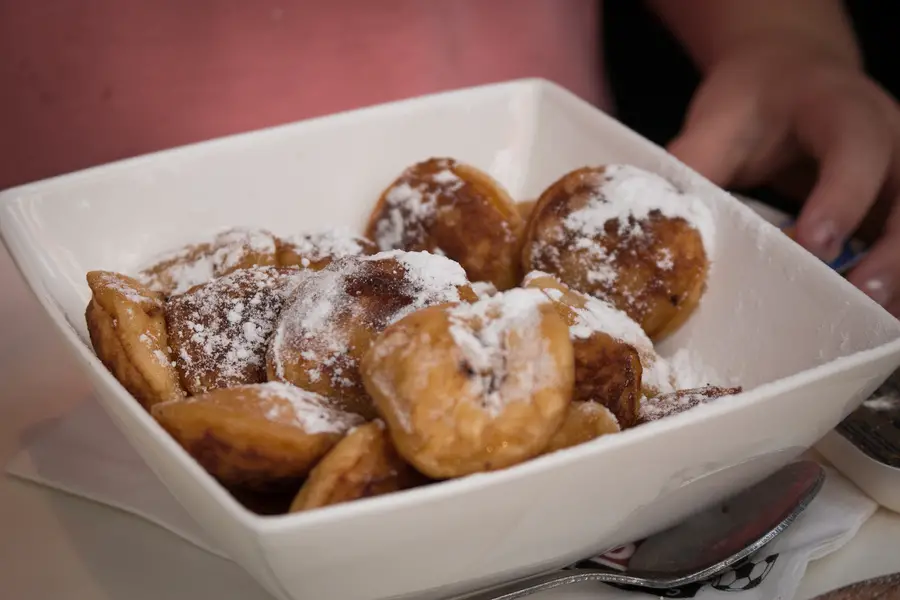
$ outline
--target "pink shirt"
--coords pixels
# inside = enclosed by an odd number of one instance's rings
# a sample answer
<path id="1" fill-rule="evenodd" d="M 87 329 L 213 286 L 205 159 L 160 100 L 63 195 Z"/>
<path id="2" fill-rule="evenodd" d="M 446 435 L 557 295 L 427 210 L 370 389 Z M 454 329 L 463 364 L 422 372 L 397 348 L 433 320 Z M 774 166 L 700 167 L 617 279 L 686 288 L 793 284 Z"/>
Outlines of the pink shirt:
<path id="1" fill-rule="evenodd" d="M 600 63 L 598 7 L 594 0 L 17 0 L 0 0 L 0 188 L 30 181 L 126 157 L 219 136 L 441 90 L 531 76 L 549 78 L 601 107 L 607 105 Z"/>

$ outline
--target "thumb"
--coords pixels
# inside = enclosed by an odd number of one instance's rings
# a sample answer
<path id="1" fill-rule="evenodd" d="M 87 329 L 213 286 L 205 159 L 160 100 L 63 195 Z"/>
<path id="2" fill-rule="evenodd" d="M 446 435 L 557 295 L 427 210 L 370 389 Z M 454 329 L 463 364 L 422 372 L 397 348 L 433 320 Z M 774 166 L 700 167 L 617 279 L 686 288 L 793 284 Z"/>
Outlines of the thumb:
<path id="1" fill-rule="evenodd" d="M 668 146 L 668 151 L 681 161 L 717 185 L 725 187 L 734 184 L 740 173 L 751 159 L 758 140 L 753 124 L 754 120 L 748 108 L 730 103 L 721 98 L 708 98 L 701 95 L 692 104 L 682 130 Z"/>

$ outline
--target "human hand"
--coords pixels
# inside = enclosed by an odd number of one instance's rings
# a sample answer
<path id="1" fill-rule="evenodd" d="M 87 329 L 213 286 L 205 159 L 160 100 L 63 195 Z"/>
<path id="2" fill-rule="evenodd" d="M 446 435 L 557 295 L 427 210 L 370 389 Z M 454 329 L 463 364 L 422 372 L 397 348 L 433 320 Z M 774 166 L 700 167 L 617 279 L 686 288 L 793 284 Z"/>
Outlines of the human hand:
<path id="1" fill-rule="evenodd" d="M 825 261 L 837 256 L 845 240 L 858 231 L 873 242 L 867 255 L 848 276 L 852 282 L 895 315 L 900 317 L 900 110 L 896 101 L 860 70 L 820 52 L 788 43 L 753 47 L 725 58 L 712 67 L 694 98 L 681 134 L 672 143 L 669 151 L 720 186 L 749 187 L 767 184 L 786 194 L 805 201 L 796 226 L 796 240 Z"/>

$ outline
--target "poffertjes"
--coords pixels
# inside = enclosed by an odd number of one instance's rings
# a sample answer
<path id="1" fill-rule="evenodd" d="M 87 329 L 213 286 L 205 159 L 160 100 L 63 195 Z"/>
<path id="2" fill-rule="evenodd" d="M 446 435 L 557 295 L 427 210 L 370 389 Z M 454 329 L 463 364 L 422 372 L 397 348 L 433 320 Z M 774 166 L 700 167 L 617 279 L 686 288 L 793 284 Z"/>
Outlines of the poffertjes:
<path id="1" fill-rule="evenodd" d="M 225 485 L 257 490 L 277 490 L 299 485 L 301 481 L 318 462 L 351 428 L 364 422 L 361 417 L 342 411 L 321 396 L 284 383 L 269 382 L 258 384 L 219 389 L 200 395 L 155 405 L 151 412 L 164 429 L 203 467 Z"/>
<path id="2" fill-rule="evenodd" d="M 382 421 L 375 420 L 355 428 L 333 448 L 327 454 L 312 471 L 290 507 L 290 512 L 298 512 L 384 494 L 416 486 L 426 480 L 397 454 Z"/>
<path id="3" fill-rule="evenodd" d="M 572 402 L 568 408 L 564 422 L 551 439 L 545 452 L 552 452 L 584 443 L 608 434 L 620 432 L 621 428 L 614 414 L 603 405 L 595 402 Z"/>
<path id="4" fill-rule="evenodd" d="M 533 271 L 524 278 L 523 288 L 542 290 L 569 325 L 575 353 L 575 383 L 574 400 L 599 402 L 611 410 L 623 428 L 631 427 L 638 422 L 641 397 L 674 391 L 669 364 L 658 356 L 651 341 L 639 325 L 626 314 L 608 303 L 573 290 L 551 275 Z"/>
<path id="5" fill-rule="evenodd" d="M 101 270 L 87 274 L 92 297 L 84 316 L 98 358 L 189 455 L 250 511 L 266 515 L 309 510 L 503 468 L 688 410 L 713 399 L 739 393 L 742 388 L 692 387 L 710 379 L 694 367 L 692 353 L 675 352 L 668 362 L 653 345 L 674 332 L 693 314 L 704 293 L 714 250 L 714 222 L 705 202 L 654 174 L 628 164 L 578 168 L 555 180 L 537 199 L 515 202 L 500 183 L 478 169 L 450 158 L 431 158 L 409 166 L 381 193 L 362 233 L 341 226 L 297 231 L 284 215 L 263 215 L 276 229 L 234 227 L 163 256 L 132 278 Z"/>
<path id="6" fill-rule="evenodd" d="M 92 271 L 87 274 L 87 281 L 93 295 L 86 309 L 85 316 L 90 339 L 95 352 L 103 364 L 129 392 L 147 409 L 160 402 L 179 399 L 185 395 L 173 364 L 168 343 L 162 295 L 149 289 L 133 278 L 108 271 Z"/>
<path id="7" fill-rule="evenodd" d="M 640 414 L 640 423 L 644 423 L 681 413 L 700 405 L 723 397 L 735 395 L 742 391 L 742 387 L 732 387 L 706 386 L 701 388 L 684 389 L 643 399 Z"/>
<path id="8" fill-rule="evenodd" d="M 280 315 L 267 352 L 267 379 L 289 382 L 327 397 L 344 409 L 370 419 L 378 416 L 359 376 L 359 362 L 376 335 L 386 327 L 409 313 L 431 305 L 475 299 L 462 267 L 446 258 L 423 252 L 392 251 L 374 255 L 339 259 L 321 271 L 312 273 L 299 284 Z"/>
<path id="9" fill-rule="evenodd" d="M 221 232 L 215 235 L 211 241 L 192 245 L 160 257 L 156 263 L 142 270 L 138 275 L 138 279 L 151 289 L 167 296 L 181 294 L 196 286 L 239 269 L 255 266 L 274 266 L 276 262 L 276 239 L 269 231 L 236 227 Z"/>
<path id="10" fill-rule="evenodd" d="M 604 324 L 601 313 L 590 311 L 586 298 L 569 290 L 552 276 L 532 273 L 526 279 L 524 285 L 525 289 L 539 289 L 552 301 L 552 305 L 569 326 L 574 352 L 575 378 L 573 400 L 579 402 L 598 402 L 611 410 L 626 428 L 637 420 L 642 390 L 642 364 L 637 350 L 628 344 L 603 330 L 613 330 L 618 323 L 609 320 Z"/>
<path id="11" fill-rule="evenodd" d="M 705 289 L 713 236 L 712 216 L 708 208 L 696 197 L 682 193 L 666 180 L 652 173 L 625 164 L 593 168 L 585 167 L 566 174 L 541 194 L 528 222 L 524 238 L 522 258 L 524 273 L 535 270 L 551 273 L 572 288 L 610 302 L 638 322 L 651 338 L 658 341 L 678 329 L 696 308 Z"/>
<path id="12" fill-rule="evenodd" d="M 371 241 L 363 237 L 355 235 L 347 229 L 339 228 L 335 229 L 325 229 L 288 236 L 276 237 L 277 257 L 277 264 L 282 267 L 289 266 L 294 266 L 317 271 L 326 267 L 335 260 L 349 256 L 359 256 L 376 254 L 378 250 L 376 245 Z"/>
<path id="13" fill-rule="evenodd" d="M 487 174 L 473 167 L 448 158 L 432 158 L 409 167 L 382 194 L 370 218 L 366 233 L 383 251 L 397 249 L 412 251 L 425 251 L 446 256 L 462 266 L 472 281 L 491 281 L 500 291 L 515 286 L 520 278 L 520 243 L 524 223 L 514 202 L 503 187 Z"/>
<path id="14" fill-rule="evenodd" d="M 437 480 L 505 468 L 541 454 L 562 423 L 571 399 L 574 374 L 573 351 L 567 326 L 541 291 L 514 289 L 471 304 L 436 306 L 412 313 L 383 331 L 362 360 L 363 381 L 387 425 L 398 453 L 422 473 Z"/>
<path id="15" fill-rule="evenodd" d="M 267 381 L 265 356 L 269 339 L 286 299 L 307 274 L 296 268 L 285 268 L 258 266 L 234 271 L 193 288 L 187 292 L 170 298 L 165 305 L 166 324 L 173 356 L 182 384 L 189 394 L 200 394 L 214 389 Z"/>

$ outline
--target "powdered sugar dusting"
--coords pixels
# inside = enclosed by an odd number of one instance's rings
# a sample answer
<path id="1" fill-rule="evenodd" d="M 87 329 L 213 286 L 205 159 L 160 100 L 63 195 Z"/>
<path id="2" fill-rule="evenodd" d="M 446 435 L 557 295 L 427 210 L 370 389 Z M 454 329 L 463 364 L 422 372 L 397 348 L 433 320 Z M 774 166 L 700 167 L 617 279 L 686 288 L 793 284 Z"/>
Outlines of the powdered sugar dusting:
<path id="1" fill-rule="evenodd" d="M 170 366 L 174 366 L 174 362 L 170 360 L 160 347 L 160 344 L 157 338 L 149 332 L 139 334 L 138 340 L 151 351 L 157 363 L 161 366 L 167 367 Z"/>
<path id="2" fill-rule="evenodd" d="M 287 297 L 306 275 L 294 269 L 280 269 L 273 267 L 252 267 L 234 271 L 186 294 L 173 297 L 166 305 L 166 318 L 171 344 L 175 350 L 175 361 L 185 387 L 194 394 L 212 389 L 262 381 L 265 363 L 265 349 L 277 318 Z"/>
<path id="3" fill-rule="evenodd" d="M 366 254 L 365 247 L 368 241 L 355 234 L 349 228 L 338 227 L 334 228 L 303 233 L 283 237 L 282 241 L 291 246 L 291 250 L 302 257 L 308 263 L 303 265 L 308 267 L 310 263 L 330 259 L 334 260 L 348 256 L 355 256 Z"/>
<path id="4" fill-rule="evenodd" d="M 100 272 L 98 276 L 99 283 L 105 288 L 112 290 L 129 301 L 138 304 L 142 304 L 149 303 L 155 306 L 161 306 L 161 300 L 154 295 L 148 294 L 134 285 L 127 279 L 115 273 L 109 272 Z"/>
<path id="5" fill-rule="evenodd" d="M 139 280 L 153 290 L 173 294 L 181 294 L 193 287 L 207 282 L 217 276 L 225 274 L 241 266 L 252 266 L 247 262 L 255 255 L 275 258 L 275 241 L 272 235 L 264 231 L 245 228 L 230 228 L 217 234 L 210 243 L 196 244 L 158 257 L 152 261 L 152 265 L 141 270 Z"/>
<path id="6" fill-rule="evenodd" d="M 310 434 L 331 433 L 344 433 L 363 422 L 362 417 L 336 409 L 323 396 L 283 382 L 267 382 L 254 387 L 261 399 L 268 405 L 265 414 L 266 418 L 274 422 L 291 422 Z"/>
<path id="7" fill-rule="evenodd" d="M 684 389 L 650 398 L 642 398 L 640 412 L 641 420 L 645 422 L 652 421 L 677 414 L 716 399 L 740 393 L 742 388 L 725 388 L 709 386 L 704 388 Z"/>
<path id="8" fill-rule="evenodd" d="M 615 259 L 615 255 L 610 253 L 606 248 L 596 243 L 593 239 L 585 237 L 576 237 L 571 243 L 572 248 L 584 253 L 584 265 L 588 283 L 609 287 L 614 286 L 618 278 L 618 273 L 616 269 L 611 263 Z M 558 254 L 558 248 L 553 250 Z"/>
<path id="9" fill-rule="evenodd" d="M 595 332 L 601 332 L 630 345 L 637 351 L 641 361 L 643 374 L 642 379 L 642 386 L 663 393 L 673 390 L 673 377 L 668 362 L 657 354 L 652 342 L 640 326 L 625 313 L 607 302 L 591 297 L 587 297 L 583 308 L 575 308 L 576 320 L 570 331 L 575 338 L 586 338 Z"/>
<path id="10" fill-rule="evenodd" d="M 238 266 L 248 253 L 254 253 L 271 255 L 275 253 L 276 247 L 274 238 L 271 234 L 259 230 L 244 228 L 233 228 L 219 234 L 214 238 L 213 245 L 215 249 L 212 256 L 213 262 L 219 272 Z"/>
<path id="11" fill-rule="evenodd" d="M 468 285 L 465 273 L 458 264 L 448 259 L 424 252 L 406 252 L 397 250 L 361 257 L 348 257 L 334 262 L 325 269 L 313 274 L 299 286 L 290 305 L 285 309 L 272 341 L 271 354 L 277 377 L 286 378 L 285 365 L 303 362 L 307 379 L 315 383 L 326 376 L 335 390 L 359 385 L 358 360 L 350 352 L 352 344 L 351 334 L 354 327 L 377 332 L 415 311 L 436 304 L 460 301 L 458 286 Z M 355 356 L 361 355 L 365 348 L 356 348 Z"/>
<path id="12" fill-rule="evenodd" d="M 685 389 L 724 385 L 723 379 L 710 368 L 697 353 L 685 348 L 679 348 L 668 360 L 672 374 L 673 381 L 677 389 Z"/>
<path id="13" fill-rule="evenodd" d="M 478 299 L 484 299 L 492 297 L 498 293 L 497 287 L 491 282 L 479 281 L 471 284 L 473 291 Z"/>
<path id="14" fill-rule="evenodd" d="M 165 269 L 166 275 L 172 282 L 171 286 L 167 286 L 156 276 L 143 274 L 142 278 L 145 283 L 154 289 L 175 294 L 181 294 L 196 286 L 207 282 L 215 277 L 215 266 L 211 256 L 203 254 L 196 256 L 191 256 L 191 250 L 185 250 L 178 255 L 171 257 L 172 264 Z"/>
<path id="15" fill-rule="evenodd" d="M 561 180 L 559 193 L 551 198 L 553 210 L 543 209 L 531 240 L 526 249 L 526 255 L 531 267 L 567 274 L 565 279 L 582 290 L 598 297 L 615 298 L 616 304 L 638 319 L 652 307 L 644 293 L 651 288 L 622 275 L 632 273 L 634 264 L 654 270 L 660 286 L 670 286 L 680 263 L 695 270 L 700 263 L 693 251 L 677 252 L 678 247 L 670 247 L 655 235 L 662 219 L 680 219 L 697 232 L 708 260 L 713 256 L 714 222 L 711 211 L 699 197 L 681 192 L 662 177 L 629 165 L 612 165 L 601 168 L 580 170 Z"/>
<path id="16" fill-rule="evenodd" d="M 437 304 L 460 301 L 458 288 L 469 284 L 465 270 L 456 262 L 443 256 L 426 252 L 408 252 L 400 250 L 382 252 L 363 259 L 370 261 L 395 260 L 405 269 L 405 284 L 412 299 L 411 303 L 394 314 L 388 324 L 395 322 L 420 309 Z"/>
<path id="17" fill-rule="evenodd" d="M 547 368 L 553 369 L 546 349 L 547 342 L 540 335 L 541 307 L 548 299 L 538 290 L 514 289 L 471 304 L 462 304 L 449 310 L 450 334 L 473 373 L 472 380 L 476 395 L 482 398 L 484 410 L 496 417 L 511 402 L 528 401 L 534 393 L 548 385 Z M 509 362 L 509 343 L 511 333 L 516 333 L 519 350 L 526 353 L 532 359 L 516 365 L 531 372 L 517 374 L 516 385 L 507 385 L 514 378 L 507 370 Z"/>
<path id="18" fill-rule="evenodd" d="M 604 405 L 598 402 L 592 402 L 574 402 L 572 404 L 577 411 L 591 417 L 598 415 L 603 415 L 604 420 L 614 425 L 617 431 L 621 431 L 621 426 L 615 414 Z"/>
<path id="19" fill-rule="evenodd" d="M 657 262 L 657 266 L 662 270 L 672 270 L 674 267 L 674 262 L 672 253 L 671 249 L 667 248 L 662 248 L 658 253 Z"/>
<path id="20" fill-rule="evenodd" d="M 682 218 L 700 233 L 708 256 L 713 253 L 715 228 L 711 212 L 697 196 L 682 193 L 665 179 L 655 174 L 630 165 L 608 165 L 598 177 L 603 179 L 597 182 L 596 193 L 583 208 L 569 214 L 564 221 L 567 228 L 589 238 L 595 237 L 603 233 L 608 221 L 617 221 L 619 234 L 623 236 L 639 234 L 640 228 L 635 229 L 635 224 L 650 217 L 651 213 L 657 212 L 668 218 Z"/>
<path id="21" fill-rule="evenodd" d="M 630 345 L 637 351 L 640 358 L 643 372 L 642 386 L 663 393 L 675 390 L 672 372 L 667 361 L 658 355 L 652 342 L 640 325 L 623 312 L 610 303 L 584 294 L 577 294 L 583 303 L 580 307 L 565 301 L 564 292 L 554 287 L 542 287 L 541 291 L 551 300 L 565 304 L 574 314 L 574 322 L 570 322 L 570 334 L 573 339 L 586 339 L 599 332 Z M 529 286 L 539 279 L 548 278 L 554 281 L 556 285 L 562 285 L 555 277 L 539 271 L 534 271 L 526 275 L 522 285 Z"/>
<path id="22" fill-rule="evenodd" d="M 446 194 L 451 194 L 463 187 L 464 183 L 453 171 L 455 161 L 448 159 L 437 159 L 432 161 L 439 170 L 430 174 L 415 165 L 406 170 L 386 192 L 384 196 L 385 204 L 381 217 L 376 226 L 374 235 L 376 244 L 382 251 L 407 247 L 411 244 L 420 243 L 426 236 L 426 232 L 435 220 L 439 196 Z"/>

